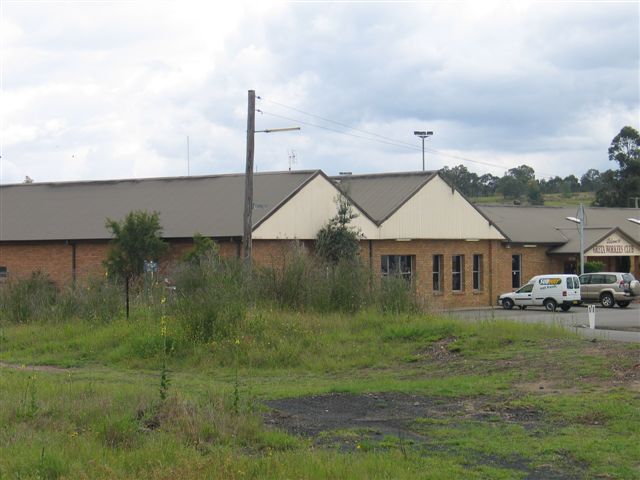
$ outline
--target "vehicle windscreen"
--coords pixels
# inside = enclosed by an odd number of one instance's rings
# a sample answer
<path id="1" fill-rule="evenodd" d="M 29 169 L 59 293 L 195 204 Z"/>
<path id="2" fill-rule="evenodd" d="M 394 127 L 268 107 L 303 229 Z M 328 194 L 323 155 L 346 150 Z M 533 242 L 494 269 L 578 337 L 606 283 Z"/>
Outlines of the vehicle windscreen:
<path id="1" fill-rule="evenodd" d="M 626 273 L 622 275 L 622 278 L 625 283 L 630 283 L 634 280 L 634 276 L 630 274 L 626 274 Z"/>

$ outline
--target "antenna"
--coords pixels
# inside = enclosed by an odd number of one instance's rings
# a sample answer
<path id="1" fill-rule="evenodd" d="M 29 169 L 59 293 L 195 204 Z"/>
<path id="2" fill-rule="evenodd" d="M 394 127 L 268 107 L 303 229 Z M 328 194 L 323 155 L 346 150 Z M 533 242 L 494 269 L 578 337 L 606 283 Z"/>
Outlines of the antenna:
<path id="1" fill-rule="evenodd" d="M 189 141 L 189 136 L 186 137 L 187 143 L 187 176 L 190 176 L 190 160 Z"/>
<path id="2" fill-rule="evenodd" d="M 289 170 L 290 171 L 292 170 L 292 166 L 297 163 L 296 152 L 292 149 L 288 151 Z"/>

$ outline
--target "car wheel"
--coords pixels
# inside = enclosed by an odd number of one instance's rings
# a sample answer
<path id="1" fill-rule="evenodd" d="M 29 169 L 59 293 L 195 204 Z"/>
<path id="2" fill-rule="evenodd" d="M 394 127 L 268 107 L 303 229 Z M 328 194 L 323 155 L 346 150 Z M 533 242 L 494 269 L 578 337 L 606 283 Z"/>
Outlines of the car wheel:
<path id="1" fill-rule="evenodd" d="M 560 307 L 562 311 L 566 312 L 570 310 L 571 306 L 569 305 L 561 305 L 561 307 Z"/>
<path id="2" fill-rule="evenodd" d="M 502 303 L 503 308 L 507 310 L 511 310 L 514 306 L 514 304 L 513 300 L 507 298 L 503 300 Z"/>
<path id="3" fill-rule="evenodd" d="M 631 301 L 620 301 L 616 304 L 621 308 L 625 308 L 629 306 L 630 302 Z"/>
<path id="4" fill-rule="evenodd" d="M 606 308 L 612 308 L 614 305 L 614 300 L 613 296 L 609 293 L 605 293 L 601 295 L 600 300 L 601 305 Z"/>
<path id="5" fill-rule="evenodd" d="M 554 299 L 546 299 L 544 302 L 544 306 L 547 311 L 555 311 L 557 305 Z"/>

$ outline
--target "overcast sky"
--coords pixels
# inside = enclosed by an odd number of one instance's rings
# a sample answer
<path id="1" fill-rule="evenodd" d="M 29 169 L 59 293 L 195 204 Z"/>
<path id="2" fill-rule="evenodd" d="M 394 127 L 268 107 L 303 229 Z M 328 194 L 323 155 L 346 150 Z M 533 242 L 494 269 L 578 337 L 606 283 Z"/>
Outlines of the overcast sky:
<path id="1" fill-rule="evenodd" d="M 258 94 L 256 129 L 302 126 L 299 132 L 256 134 L 256 166 L 258 171 L 288 170 L 292 151 L 295 157 L 294 169 L 321 169 L 332 175 L 344 170 L 359 173 L 417 170 L 422 168 L 420 139 L 413 135 L 414 129 L 435 131 L 426 144 L 427 170 L 463 164 L 471 171 L 502 176 L 506 169 L 527 163 L 539 177 L 581 175 L 591 167 L 602 171 L 616 166 L 606 158 L 611 139 L 627 124 L 639 129 L 639 2 L 566 2 L 310 3 L 224 2 L 228 6 L 214 6 L 214 2 L 38 2 L 1 0 L 0 183 L 20 183 L 27 175 L 39 182 L 213 174 L 244 172 L 248 89 Z"/>

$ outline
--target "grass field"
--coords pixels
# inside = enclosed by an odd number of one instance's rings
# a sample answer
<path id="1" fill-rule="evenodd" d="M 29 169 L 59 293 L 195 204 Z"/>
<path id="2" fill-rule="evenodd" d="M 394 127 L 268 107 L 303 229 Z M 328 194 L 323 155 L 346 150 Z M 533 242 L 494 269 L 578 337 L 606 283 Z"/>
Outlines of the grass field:
<path id="1" fill-rule="evenodd" d="M 577 192 L 568 197 L 561 194 L 543 194 L 544 206 L 578 206 L 582 203 L 586 206 L 590 206 L 595 199 L 595 192 Z M 476 204 L 496 204 L 513 205 L 513 200 L 507 200 L 501 195 L 493 195 L 495 196 L 478 197 L 474 197 L 470 200 Z M 527 205 L 526 199 L 521 199 L 522 205 Z"/>
<path id="2" fill-rule="evenodd" d="M 373 311 L 354 314 L 304 314 L 264 309 L 249 310 L 232 337 L 204 342 L 189 340 L 173 318 L 138 313 L 132 320 L 106 323 L 75 321 L 0 325 L 0 478 L 178 478 L 182 479 L 219 478 L 510 478 L 640 478 L 640 349 L 635 345 L 585 341 L 554 327 L 522 325 L 504 321 L 464 322 L 423 315 L 383 315 Z"/>

